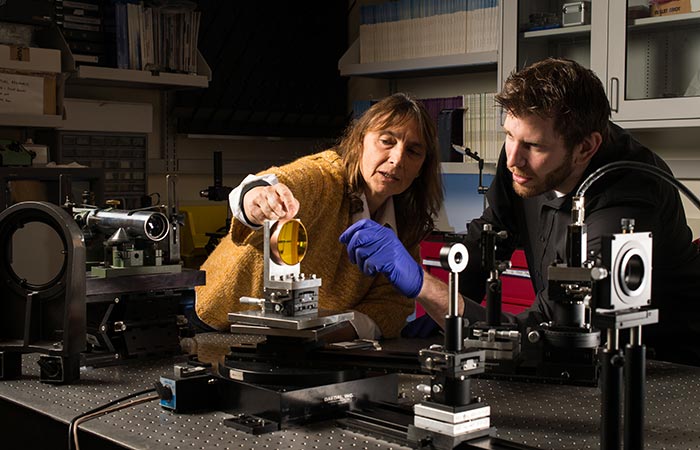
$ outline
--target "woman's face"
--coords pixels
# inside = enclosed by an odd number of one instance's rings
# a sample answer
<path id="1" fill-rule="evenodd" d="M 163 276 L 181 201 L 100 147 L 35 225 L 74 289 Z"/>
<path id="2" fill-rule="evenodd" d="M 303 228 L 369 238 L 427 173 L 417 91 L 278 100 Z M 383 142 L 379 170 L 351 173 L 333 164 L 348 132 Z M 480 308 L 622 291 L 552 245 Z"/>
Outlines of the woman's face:
<path id="1" fill-rule="evenodd" d="M 363 140 L 363 149 L 360 168 L 365 184 L 365 194 L 372 213 L 391 196 L 404 192 L 419 175 L 426 156 L 427 149 L 420 138 L 417 123 L 413 119 L 405 124 L 367 132 Z"/>

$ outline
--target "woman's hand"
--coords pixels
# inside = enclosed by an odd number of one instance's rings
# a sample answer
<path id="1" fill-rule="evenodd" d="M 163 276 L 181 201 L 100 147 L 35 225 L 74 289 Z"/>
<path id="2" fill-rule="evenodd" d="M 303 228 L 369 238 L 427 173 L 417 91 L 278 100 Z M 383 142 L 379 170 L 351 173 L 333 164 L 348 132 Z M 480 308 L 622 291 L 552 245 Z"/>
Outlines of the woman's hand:
<path id="1" fill-rule="evenodd" d="M 243 204 L 244 212 L 249 221 L 258 225 L 262 225 L 265 220 L 285 220 L 294 218 L 299 210 L 299 203 L 290 190 L 285 184 L 279 183 L 269 186 L 257 186 L 246 193 L 243 199 Z"/>

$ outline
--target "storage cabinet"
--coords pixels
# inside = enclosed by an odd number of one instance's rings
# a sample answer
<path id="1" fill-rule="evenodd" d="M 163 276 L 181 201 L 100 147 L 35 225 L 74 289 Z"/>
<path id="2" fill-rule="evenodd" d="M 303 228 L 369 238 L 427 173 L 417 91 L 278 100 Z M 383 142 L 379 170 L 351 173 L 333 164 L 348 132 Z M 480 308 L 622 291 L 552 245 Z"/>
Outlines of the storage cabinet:
<path id="1" fill-rule="evenodd" d="M 613 113 L 613 120 L 628 128 L 700 127 L 700 12 L 681 13 L 664 16 L 627 19 L 626 15 L 631 2 L 615 1 L 609 4 L 610 17 L 608 43 L 609 60 L 607 79 L 607 87 Z"/>
<path id="2" fill-rule="evenodd" d="M 135 209 L 144 207 L 144 199 L 147 195 L 147 136 L 143 134 L 57 131 L 55 135 L 55 139 L 52 148 L 56 162 L 60 164 L 76 163 L 100 171 L 104 177 L 103 188 L 104 199 L 114 199 L 119 200 L 119 207 L 123 209 Z"/>
<path id="3" fill-rule="evenodd" d="M 545 0 L 520 0 L 509 3 L 510 7 L 504 10 L 504 30 L 512 30 L 503 33 L 502 59 L 499 78 L 502 82 L 510 73 L 547 57 L 560 57 L 574 60 L 591 69 L 603 80 L 606 78 L 608 58 L 607 50 L 608 42 L 608 0 L 598 0 L 585 3 L 584 7 L 588 12 L 582 13 L 580 23 L 563 23 L 563 5 L 578 2 L 572 2 Z"/>
<path id="4" fill-rule="evenodd" d="M 590 23 L 561 27 L 561 2 L 546 0 L 521 0 L 508 4 L 514 6 L 504 10 L 504 30 L 518 30 L 512 33 L 504 32 L 499 78 L 504 79 L 511 72 L 549 56 L 570 58 L 593 70 L 603 82 L 612 108 L 612 120 L 628 129 L 658 129 L 700 126 L 700 10 L 652 17 L 646 0 L 628 0 L 624 1 L 598 0 L 590 2 Z M 544 23 L 546 17 L 553 21 L 560 20 L 558 25 Z M 697 2 L 689 1 L 691 8 L 700 7 Z"/>
<path id="5" fill-rule="evenodd" d="M 506 79 L 507 75 L 532 63 L 550 56 L 563 57 L 575 60 L 587 67 L 591 67 L 591 41 L 593 25 L 588 13 L 584 15 L 585 23 L 576 25 L 562 26 L 562 2 L 547 0 L 522 0 L 515 2 L 508 2 L 509 7 L 504 10 L 505 22 L 503 40 L 503 58 L 501 66 L 502 78 Z M 592 13 L 598 9 L 602 10 L 601 5 L 605 1 L 597 1 L 595 5 L 589 7 Z"/>

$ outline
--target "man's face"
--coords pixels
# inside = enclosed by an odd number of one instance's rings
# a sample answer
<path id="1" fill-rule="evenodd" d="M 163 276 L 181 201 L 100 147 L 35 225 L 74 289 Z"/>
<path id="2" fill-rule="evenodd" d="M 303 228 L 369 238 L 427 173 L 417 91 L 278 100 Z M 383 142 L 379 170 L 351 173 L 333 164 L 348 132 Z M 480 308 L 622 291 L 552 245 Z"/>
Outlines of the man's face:
<path id="1" fill-rule="evenodd" d="M 536 115 L 532 114 L 522 117 L 516 117 L 511 114 L 507 114 L 503 127 L 506 133 L 505 145 L 507 160 L 507 167 L 512 173 L 514 191 L 520 196 L 525 198 L 536 196 L 551 190 L 555 190 L 566 193 L 573 189 L 578 179 L 574 174 L 572 150 L 567 148 L 562 137 L 554 131 L 552 118 L 543 119 Z"/>

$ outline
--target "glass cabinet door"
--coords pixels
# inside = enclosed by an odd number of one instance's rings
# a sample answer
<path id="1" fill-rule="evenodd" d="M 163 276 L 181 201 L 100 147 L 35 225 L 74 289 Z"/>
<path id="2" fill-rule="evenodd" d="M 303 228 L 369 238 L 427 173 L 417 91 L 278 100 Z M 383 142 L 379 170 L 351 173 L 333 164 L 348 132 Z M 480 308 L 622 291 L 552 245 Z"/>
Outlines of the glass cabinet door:
<path id="1" fill-rule="evenodd" d="M 577 2 L 584 7 L 572 6 L 567 6 L 566 12 L 561 1 L 541 0 L 519 1 L 518 69 L 522 68 L 536 61 L 550 57 L 562 57 L 575 60 L 590 68 L 591 7 L 589 2 Z"/>
<path id="2" fill-rule="evenodd" d="M 700 12 L 681 12 L 664 15 L 654 15 L 654 11 L 646 6 L 646 0 L 610 1 L 609 6 L 608 76 L 606 85 L 613 113 L 613 120 L 627 126 L 643 128 L 661 126 L 700 126 Z"/>
<path id="3" fill-rule="evenodd" d="M 516 2 L 504 2 L 504 22 L 502 74 L 503 79 L 511 72 L 548 57 L 562 57 L 572 59 L 587 67 L 597 70 L 592 63 L 591 42 L 594 9 L 607 2 L 599 0 L 595 2 L 570 2 L 559 0 L 521 0 Z"/>
<path id="4" fill-rule="evenodd" d="M 604 81 L 607 75 L 608 17 L 608 0 L 574 2 L 567 0 L 520 0 L 504 3 L 503 20 L 503 31 L 499 67 L 499 87 L 511 72 L 550 56 L 572 59 L 594 71 Z"/>

